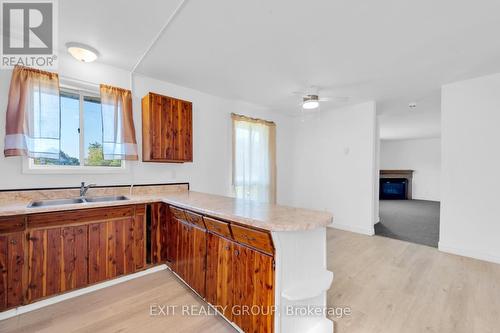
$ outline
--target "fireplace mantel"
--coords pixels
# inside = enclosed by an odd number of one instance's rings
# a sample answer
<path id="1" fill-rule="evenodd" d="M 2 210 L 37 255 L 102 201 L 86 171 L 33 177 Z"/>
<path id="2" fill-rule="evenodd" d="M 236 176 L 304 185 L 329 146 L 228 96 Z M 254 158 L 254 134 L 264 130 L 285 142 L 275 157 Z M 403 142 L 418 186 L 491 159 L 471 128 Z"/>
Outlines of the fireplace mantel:
<path id="1" fill-rule="evenodd" d="M 407 180 L 407 191 L 406 195 L 407 199 L 411 200 L 412 198 L 412 182 L 413 174 L 414 170 L 408 170 L 402 169 L 404 170 L 380 170 L 380 178 L 403 178 Z"/>

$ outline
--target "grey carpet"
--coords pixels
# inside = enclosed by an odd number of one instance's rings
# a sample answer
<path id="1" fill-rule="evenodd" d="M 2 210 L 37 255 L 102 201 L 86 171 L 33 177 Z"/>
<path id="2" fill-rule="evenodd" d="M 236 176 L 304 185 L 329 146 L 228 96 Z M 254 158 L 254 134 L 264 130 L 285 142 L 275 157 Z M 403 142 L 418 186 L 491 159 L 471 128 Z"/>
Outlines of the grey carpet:
<path id="1" fill-rule="evenodd" d="M 380 222 L 375 225 L 375 234 L 388 237 L 434 247 L 438 247 L 439 233 L 439 225 L 440 203 L 435 201 L 413 200 L 380 200 Z"/>

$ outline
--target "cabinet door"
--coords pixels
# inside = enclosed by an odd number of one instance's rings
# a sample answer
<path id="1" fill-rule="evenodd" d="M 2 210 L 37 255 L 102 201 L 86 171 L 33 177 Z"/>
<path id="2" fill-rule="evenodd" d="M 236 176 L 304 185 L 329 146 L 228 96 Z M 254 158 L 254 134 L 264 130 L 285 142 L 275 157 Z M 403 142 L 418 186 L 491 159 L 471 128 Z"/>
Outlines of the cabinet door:
<path id="1" fill-rule="evenodd" d="M 187 162 L 193 160 L 192 149 L 192 103 L 190 102 L 179 100 L 178 103 L 179 125 L 178 132 L 178 136 L 176 154 L 177 154 L 176 159 Z"/>
<path id="2" fill-rule="evenodd" d="M 164 145 L 165 139 L 164 137 L 166 133 L 165 124 L 165 103 L 164 105 L 165 100 L 159 95 L 151 94 L 149 115 L 150 119 L 150 129 L 145 129 L 151 131 L 151 140 L 150 144 L 151 148 L 151 160 L 161 160 L 166 158 L 166 153 Z"/>
<path id="3" fill-rule="evenodd" d="M 88 225 L 62 227 L 62 251 L 63 273 L 62 290 L 69 290 L 84 287 L 88 284 Z"/>
<path id="4" fill-rule="evenodd" d="M 181 220 L 174 218 L 177 222 L 177 234 L 176 255 L 172 269 L 190 286 L 200 295 L 203 297 L 205 296 L 205 284 L 206 262 L 207 249 L 206 240 L 206 231 Z"/>
<path id="5" fill-rule="evenodd" d="M 159 263 L 164 263 L 167 259 L 167 254 L 168 250 L 167 246 L 168 242 L 167 237 L 168 233 L 167 228 L 168 230 L 168 206 L 163 203 L 155 203 L 151 205 L 151 255 L 152 263 L 156 264 Z"/>
<path id="6" fill-rule="evenodd" d="M 108 226 L 112 222 L 100 222 L 89 225 L 89 283 L 93 284 L 105 280 L 109 278 L 108 267 L 108 229 L 111 230 Z"/>
<path id="7" fill-rule="evenodd" d="M 189 253 L 192 246 L 192 237 L 190 237 L 190 226 L 186 223 L 180 220 L 176 219 L 178 222 L 177 248 L 175 268 L 175 272 L 188 284 L 189 266 Z"/>
<path id="8" fill-rule="evenodd" d="M 24 232 L 17 232 L 10 234 L 0 234 L 0 311 L 10 308 L 16 307 L 23 304 L 24 300 L 23 272 L 24 260 Z"/>
<path id="9" fill-rule="evenodd" d="M 167 260 L 170 264 L 172 268 L 174 268 L 176 259 L 177 252 L 178 232 L 179 234 L 178 227 L 179 223 L 175 217 L 169 212 L 167 212 L 167 234 L 166 238 L 167 256 Z"/>
<path id="10" fill-rule="evenodd" d="M 29 235 L 28 252 L 29 259 L 28 272 L 28 298 L 30 302 L 40 298 L 56 294 L 61 292 L 83 287 L 88 284 L 88 242 L 87 225 L 60 228 L 40 229 L 31 231 Z"/>
<path id="11" fill-rule="evenodd" d="M 133 273 L 138 270 L 144 268 L 146 259 L 145 229 L 146 227 L 145 206 L 136 206 L 135 216 L 116 220 L 98 222 L 89 225 L 89 283 L 95 283 L 116 277 L 123 274 Z"/>
<path id="12" fill-rule="evenodd" d="M 207 233 L 207 259 L 206 282 L 206 300 L 213 305 L 218 307 L 219 311 L 223 312 L 224 316 L 232 322 L 233 290 L 234 285 L 233 278 L 233 244 L 231 241 L 212 233 Z"/>
<path id="13" fill-rule="evenodd" d="M 146 205 L 141 205 L 136 207 L 135 215 L 132 220 L 133 234 L 133 258 L 135 266 L 135 270 L 139 270 L 145 267 L 146 263 Z"/>
<path id="14" fill-rule="evenodd" d="M 134 217 L 130 217 L 109 221 L 105 221 L 92 224 L 89 227 L 89 283 L 94 283 L 117 277 L 126 274 L 134 273 L 135 271 L 144 267 L 145 259 L 145 243 L 144 232 L 145 224 L 144 215 L 139 214 Z"/>
<path id="15" fill-rule="evenodd" d="M 150 93 L 142 99 L 143 130 L 143 160 L 151 162 L 179 162 L 192 161 L 192 103 L 170 97 Z"/>
<path id="16" fill-rule="evenodd" d="M 188 267 L 188 283 L 200 296 L 205 297 L 206 259 L 207 250 L 206 245 L 206 230 L 204 230 L 194 226 L 190 226 L 189 230 L 190 234 L 189 238 L 192 238 L 191 248 L 189 252 Z"/>
<path id="17" fill-rule="evenodd" d="M 235 314 L 233 318 L 234 323 L 238 326 L 245 332 L 272 332 L 273 328 L 274 284 L 274 280 L 273 257 L 256 251 L 244 246 L 235 243 L 233 246 L 233 269 L 234 289 L 233 293 L 234 297 L 233 302 L 235 306 Z"/>
<path id="18" fill-rule="evenodd" d="M 48 296 L 53 295 L 65 290 L 61 278 L 61 270 L 63 266 L 62 257 L 63 253 L 62 228 L 55 228 L 51 229 L 44 229 L 31 231 L 29 237 L 28 251 L 29 261 L 29 266 L 28 300 L 34 300 Z"/>

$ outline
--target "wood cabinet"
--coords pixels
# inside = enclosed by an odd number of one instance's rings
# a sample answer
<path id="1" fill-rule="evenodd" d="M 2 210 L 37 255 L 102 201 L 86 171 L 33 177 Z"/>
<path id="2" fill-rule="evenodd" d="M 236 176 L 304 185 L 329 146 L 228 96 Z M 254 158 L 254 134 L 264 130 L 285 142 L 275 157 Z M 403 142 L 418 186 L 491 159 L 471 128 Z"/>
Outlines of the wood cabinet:
<path id="1" fill-rule="evenodd" d="M 152 203 L 148 211 L 145 205 L 130 205 L 35 214 L 22 217 L 0 218 L 0 255 L 0 310 L 11 308 L 53 295 L 83 287 L 137 271 L 148 267 L 146 256 L 149 248 L 152 264 L 167 263 L 179 277 L 203 298 L 223 312 L 224 316 L 246 332 L 273 332 L 274 320 L 274 246 L 269 232 L 224 221 L 162 203 Z M 148 215 L 151 219 L 149 230 L 147 222 Z"/>
<path id="2" fill-rule="evenodd" d="M 37 214 L 28 217 L 28 237 L 27 254 L 28 258 L 27 277 L 27 301 L 31 302 L 46 297 L 86 286 L 123 275 L 133 273 L 145 267 L 145 205 L 79 210 L 72 211 Z"/>
<path id="3" fill-rule="evenodd" d="M 153 264 L 164 263 L 165 261 L 169 261 L 168 250 L 168 245 L 171 243 L 167 239 L 169 233 L 168 230 L 169 217 L 168 206 L 163 203 L 154 203 L 150 205 L 151 213 L 151 223 L 150 227 L 151 245 L 151 261 Z"/>
<path id="4" fill-rule="evenodd" d="M 109 221 L 100 222 L 89 225 L 89 283 L 95 283 L 127 274 L 133 273 L 145 267 L 145 211 L 143 206 L 137 208 L 134 216 L 126 218 Z"/>
<path id="5" fill-rule="evenodd" d="M 77 288 L 85 287 L 88 283 L 88 225 L 81 225 L 79 226 L 58 227 L 33 230 L 29 232 L 28 243 L 28 288 L 27 297 L 28 301 L 33 301 L 37 299 Z"/>
<path id="6" fill-rule="evenodd" d="M 203 297 L 205 297 L 205 282 L 206 264 L 205 262 L 207 253 L 206 248 L 206 231 L 192 225 L 182 223 L 183 231 L 181 231 L 181 238 L 182 242 L 180 245 L 178 253 L 181 253 L 180 259 L 184 262 L 182 268 L 179 272 L 183 278 L 197 293 Z"/>
<path id="7" fill-rule="evenodd" d="M 274 323 L 273 304 L 274 306 L 274 272 L 273 257 L 269 255 L 261 253 L 245 246 L 234 243 L 232 252 L 233 258 L 233 300 L 235 307 L 233 318 L 233 322 L 245 332 L 272 332 Z"/>
<path id="8" fill-rule="evenodd" d="M 174 252 L 172 255 L 172 269 L 192 288 L 201 296 L 205 298 L 205 289 L 206 257 L 207 253 L 206 230 L 198 225 L 193 224 L 187 220 L 181 220 L 173 214 L 171 216 L 174 233 L 169 239 L 173 244 L 172 249 Z"/>
<path id="9" fill-rule="evenodd" d="M 182 100 L 153 93 L 150 93 L 142 98 L 142 122 L 143 162 L 171 162 L 180 163 L 193 161 L 192 136 L 192 102 Z"/>
<path id="10" fill-rule="evenodd" d="M 234 289 L 233 262 L 233 242 L 216 234 L 209 232 L 207 238 L 207 260 L 206 283 L 206 300 L 214 306 L 218 306 L 228 320 L 233 321 L 232 308 L 234 304 L 233 289 Z"/>
<path id="11" fill-rule="evenodd" d="M 7 233 L 0 232 L 0 311 L 15 307 L 24 303 L 24 295 L 25 285 L 23 277 L 23 273 L 25 261 L 25 240 L 23 231 L 19 231 L 19 232 Z M 17 220 L 11 219 L 0 219 L 0 223 L 11 223 L 15 224 Z"/>
<path id="12" fill-rule="evenodd" d="M 224 317 L 233 322 L 245 332 L 272 332 L 274 323 L 273 307 L 274 303 L 274 270 L 273 257 L 219 236 L 213 233 L 209 233 L 208 237 L 206 293 L 206 300 L 223 311 Z"/>

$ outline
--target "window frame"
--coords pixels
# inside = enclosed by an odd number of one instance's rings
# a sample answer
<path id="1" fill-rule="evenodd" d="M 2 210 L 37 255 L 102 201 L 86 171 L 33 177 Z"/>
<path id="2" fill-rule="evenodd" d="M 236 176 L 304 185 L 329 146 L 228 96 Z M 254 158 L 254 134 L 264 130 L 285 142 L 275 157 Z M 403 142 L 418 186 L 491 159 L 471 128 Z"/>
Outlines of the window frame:
<path id="1" fill-rule="evenodd" d="M 76 166 L 62 165 L 36 165 L 33 158 L 23 157 L 22 169 L 23 173 L 28 174 L 99 174 L 120 173 L 124 173 L 128 171 L 126 160 L 121 160 L 121 167 L 99 166 L 88 166 L 84 165 L 85 161 L 85 151 L 84 142 L 85 138 L 84 117 L 84 97 L 96 97 L 100 98 L 100 94 L 98 86 L 94 89 L 67 84 L 60 84 L 60 91 L 62 91 L 79 95 L 79 126 L 80 130 L 79 137 L 79 157 L 80 165 Z"/>

